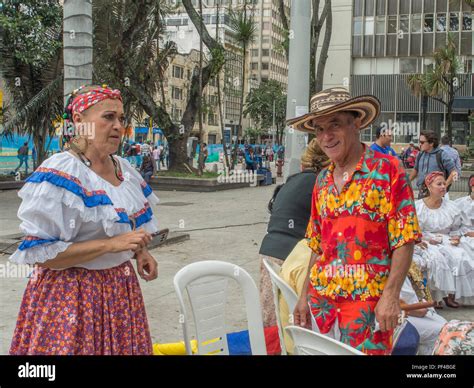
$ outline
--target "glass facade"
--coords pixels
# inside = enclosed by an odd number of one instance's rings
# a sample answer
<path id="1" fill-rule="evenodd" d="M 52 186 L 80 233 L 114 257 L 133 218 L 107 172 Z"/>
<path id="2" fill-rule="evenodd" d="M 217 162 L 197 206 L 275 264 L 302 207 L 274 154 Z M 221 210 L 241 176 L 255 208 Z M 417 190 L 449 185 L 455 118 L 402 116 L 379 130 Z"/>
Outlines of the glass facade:
<path id="1" fill-rule="evenodd" d="M 449 34 L 453 34 L 462 65 L 459 96 L 472 96 L 474 91 L 473 63 L 474 55 L 472 18 L 474 11 L 463 0 L 353 0 L 352 56 L 356 73 L 352 75 L 351 90 L 354 95 L 374 94 L 382 101 L 382 112 L 376 124 L 361 133 L 363 141 L 375 141 L 375 125 L 385 122 L 419 123 L 421 115 L 421 99 L 413 95 L 408 86 L 408 77 L 412 74 L 425 72 L 432 67 L 434 50 L 445 46 Z M 444 131 L 446 122 L 446 107 L 433 99 L 429 99 L 427 113 L 427 129 L 431 129 L 440 134 Z M 457 112 L 453 113 L 453 136 L 456 144 L 465 144 L 469 126 L 466 113 Z M 395 137 L 394 142 L 405 143 L 413 139 L 414 135 L 401 133 Z"/>

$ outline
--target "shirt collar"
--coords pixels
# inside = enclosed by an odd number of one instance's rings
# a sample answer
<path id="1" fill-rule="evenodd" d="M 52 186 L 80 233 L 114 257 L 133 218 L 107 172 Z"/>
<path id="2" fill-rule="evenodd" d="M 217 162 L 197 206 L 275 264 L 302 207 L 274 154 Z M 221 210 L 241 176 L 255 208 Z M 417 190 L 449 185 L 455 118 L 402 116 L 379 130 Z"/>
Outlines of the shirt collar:
<path id="1" fill-rule="evenodd" d="M 373 150 L 372 150 L 363 143 L 361 143 L 363 146 L 364 150 L 355 168 L 354 173 L 357 171 L 362 171 L 365 162 L 368 158 L 373 157 Z M 335 168 L 335 164 L 332 160 L 329 166 L 328 165 L 328 170 L 331 176 Z"/>

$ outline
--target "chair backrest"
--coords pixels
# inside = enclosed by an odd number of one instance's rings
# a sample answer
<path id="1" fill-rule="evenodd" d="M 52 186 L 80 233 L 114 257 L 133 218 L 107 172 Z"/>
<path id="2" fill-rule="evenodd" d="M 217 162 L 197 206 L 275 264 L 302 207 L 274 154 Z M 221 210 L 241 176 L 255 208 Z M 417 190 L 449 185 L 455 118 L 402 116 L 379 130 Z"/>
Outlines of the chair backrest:
<path id="1" fill-rule="evenodd" d="M 267 355 L 266 349 L 261 309 L 259 301 L 259 293 L 254 281 L 244 269 L 236 265 L 220 261 L 201 261 L 185 266 L 174 276 L 174 284 L 183 317 L 182 323 L 187 355 L 192 354 L 188 324 L 191 320 L 184 303 L 184 292 L 188 295 L 194 321 L 198 346 L 198 354 L 212 354 L 229 355 L 225 322 L 225 309 L 227 293 L 228 280 L 233 279 L 238 283 L 243 293 L 246 309 L 251 350 L 253 355 Z"/>
<path id="2" fill-rule="evenodd" d="M 363 355 L 365 354 L 350 346 L 329 337 L 301 327 L 295 326 L 287 326 L 285 329 L 292 339 L 294 343 L 294 354 L 297 355 Z"/>
<path id="3" fill-rule="evenodd" d="M 298 300 L 298 296 L 294 291 L 279 275 L 281 268 L 280 266 L 266 259 L 262 259 L 265 267 L 269 273 L 272 284 L 274 299 L 275 311 L 282 356 L 287 354 L 284 340 L 283 331 L 280 314 L 280 303 L 279 292 L 281 292 L 288 306 L 289 315 L 293 313 Z M 288 321 L 291 322 L 290 318 Z"/>

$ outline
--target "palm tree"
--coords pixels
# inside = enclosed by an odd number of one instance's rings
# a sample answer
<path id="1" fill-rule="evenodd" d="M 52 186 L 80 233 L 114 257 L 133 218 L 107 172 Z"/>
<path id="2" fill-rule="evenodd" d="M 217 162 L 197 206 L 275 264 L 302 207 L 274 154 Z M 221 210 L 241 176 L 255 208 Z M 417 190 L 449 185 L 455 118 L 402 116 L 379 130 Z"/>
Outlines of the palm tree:
<path id="1" fill-rule="evenodd" d="M 248 2 L 245 0 L 242 9 L 238 10 L 229 10 L 230 19 L 229 24 L 235 35 L 235 39 L 240 45 L 242 49 L 242 66 L 241 85 L 240 83 L 241 91 L 239 121 L 237 136 L 235 143 L 232 160 L 232 165 L 235 165 L 237 158 L 237 152 L 239 141 L 239 132 L 242 128 L 244 102 L 246 78 L 246 64 L 248 47 L 255 40 L 256 32 L 256 25 L 253 19 L 253 15 L 248 13 Z"/>
<path id="2" fill-rule="evenodd" d="M 428 97 L 441 103 L 447 108 L 447 134 L 452 140 L 452 114 L 454 99 L 456 94 L 464 85 L 468 78 L 466 77 L 464 81 L 460 82 L 460 73 L 462 66 L 459 58 L 456 53 L 457 50 L 453 34 L 448 33 L 448 41 L 445 47 L 438 48 L 434 53 L 434 67 L 424 74 L 416 74 L 409 76 L 407 81 L 412 93 L 423 98 L 422 102 L 423 108 L 422 129 L 426 123 L 426 109 Z"/>
<path id="3" fill-rule="evenodd" d="M 421 74 L 410 74 L 407 80 L 408 85 L 413 95 L 422 99 L 421 102 L 422 113 L 421 116 L 421 130 L 426 130 L 427 108 L 429 95 L 424 84 L 423 75 Z"/>
<path id="4" fill-rule="evenodd" d="M 62 29 L 62 9 L 59 0 L 50 0 L 41 2 L 29 1 L 4 3 L 3 12 L 0 16 L 0 25 L 4 33 L 0 41 L 0 55 L 2 59 L 1 75 L 5 82 L 7 92 L 11 98 L 10 115 L 9 120 L 5 122 L 3 135 L 9 137 L 16 133 L 32 136 L 37 155 L 37 164 L 41 163 L 47 156 L 47 151 L 55 131 L 52 122 L 61 116 L 63 109 L 63 97 L 62 88 L 63 84 Z"/>
<path id="5" fill-rule="evenodd" d="M 430 97 L 446 106 L 447 110 L 447 136 L 452 140 L 452 114 L 454 99 L 456 94 L 464 85 L 467 79 L 462 83 L 459 82 L 459 75 L 462 65 L 459 58 L 456 53 L 457 50 L 453 34 L 449 33 L 447 45 L 438 49 L 434 53 L 435 66 L 429 72 L 425 74 L 424 82 L 427 90 Z"/>

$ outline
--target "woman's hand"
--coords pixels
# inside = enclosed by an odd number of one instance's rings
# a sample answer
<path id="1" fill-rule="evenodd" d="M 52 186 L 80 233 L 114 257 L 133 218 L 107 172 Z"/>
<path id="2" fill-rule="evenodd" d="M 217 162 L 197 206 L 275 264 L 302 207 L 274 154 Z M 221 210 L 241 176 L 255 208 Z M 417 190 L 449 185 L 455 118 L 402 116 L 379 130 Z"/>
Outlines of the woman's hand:
<path id="1" fill-rule="evenodd" d="M 460 242 L 460 237 L 458 236 L 452 236 L 451 238 L 450 236 L 450 241 L 451 245 L 456 246 L 458 246 Z"/>
<path id="2" fill-rule="evenodd" d="M 428 247 L 427 242 L 423 241 L 417 244 L 417 246 L 418 246 L 422 249 L 427 249 Z"/>
<path id="3" fill-rule="evenodd" d="M 135 255 L 137 262 L 137 270 L 141 278 L 147 281 L 155 280 L 158 276 L 158 263 L 150 253 L 145 248 L 139 252 Z"/>
<path id="4" fill-rule="evenodd" d="M 470 237 L 474 237 L 474 231 L 470 231 L 470 232 L 465 233 L 465 236 Z"/>
<path id="5" fill-rule="evenodd" d="M 138 252 L 147 246 L 151 242 L 152 238 L 151 234 L 142 229 L 137 230 L 118 235 L 113 237 L 108 240 L 108 251 L 114 253 L 130 250 L 134 252 Z"/>
<path id="6" fill-rule="evenodd" d="M 430 244 L 435 245 L 439 245 L 441 242 L 435 239 L 430 239 L 429 242 Z"/>

